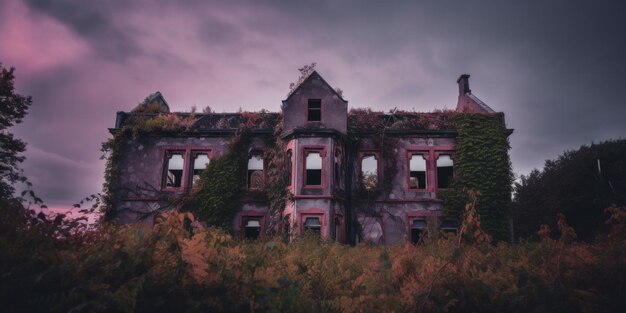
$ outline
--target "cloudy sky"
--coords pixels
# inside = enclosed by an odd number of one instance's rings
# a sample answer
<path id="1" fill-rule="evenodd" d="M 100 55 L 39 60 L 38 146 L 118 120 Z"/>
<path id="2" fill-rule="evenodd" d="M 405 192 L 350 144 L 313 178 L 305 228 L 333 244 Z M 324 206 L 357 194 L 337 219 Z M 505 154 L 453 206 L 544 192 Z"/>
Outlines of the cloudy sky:
<path id="1" fill-rule="evenodd" d="M 589 1 L 309 1 L 159 1 L 1 0 L 0 5 L 0 63 L 15 67 L 17 92 L 33 96 L 34 102 L 26 121 L 12 130 L 29 144 L 24 168 L 41 197 L 52 207 L 66 207 L 85 196 L 101 190 L 104 163 L 100 159 L 99 144 L 110 136 L 106 129 L 114 125 L 116 111 L 129 110 L 150 93 L 160 90 L 175 111 L 189 111 L 192 106 L 211 106 L 216 112 L 267 109 L 277 112 L 291 82 L 298 78 L 297 68 L 312 61 L 330 84 L 343 90 L 350 107 L 368 107 L 379 110 L 395 108 L 422 111 L 455 107 L 457 94 L 456 80 L 460 74 L 469 72 L 471 91 L 494 109 L 506 113 L 508 127 L 516 129 L 511 138 L 514 172 L 524 175 L 565 150 L 608 139 L 626 137 L 626 4 L 622 1 L 593 2 Z"/>

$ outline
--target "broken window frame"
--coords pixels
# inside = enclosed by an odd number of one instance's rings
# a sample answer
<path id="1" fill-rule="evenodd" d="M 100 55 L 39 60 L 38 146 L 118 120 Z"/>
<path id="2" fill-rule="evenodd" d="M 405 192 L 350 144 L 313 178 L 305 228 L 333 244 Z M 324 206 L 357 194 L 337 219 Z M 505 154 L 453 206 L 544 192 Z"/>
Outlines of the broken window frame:
<path id="1" fill-rule="evenodd" d="M 189 163 L 190 169 L 189 174 L 190 172 L 189 179 L 189 186 L 192 188 L 197 188 L 196 183 L 195 185 L 194 178 L 196 169 L 195 168 L 195 164 L 196 158 L 200 155 L 206 155 L 207 157 L 208 163 L 207 161 L 206 166 L 204 169 L 200 170 L 199 177 L 198 181 L 199 180 L 201 176 L 203 171 L 207 169 L 210 163 L 212 162 L 211 157 L 211 150 L 207 149 L 192 149 L 190 155 L 190 159 Z"/>
<path id="2" fill-rule="evenodd" d="M 450 188 L 450 184 L 452 179 L 456 176 L 456 169 L 454 165 L 455 160 L 455 156 L 453 152 L 454 151 L 447 151 L 439 150 L 434 152 L 434 168 L 435 174 L 434 172 L 435 183 L 436 189 L 442 191 L 447 189 Z M 451 175 L 448 179 L 448 186 L 446 187 L 440 187 L 439 174 L 439 170 L 438 161 L 440 157 L 445 155 L 449 156 L 451 161 L 452 161 L 452 171 Z"/>
<path id="3" fill-rule="evenodd" d="M 315 189 L 316 188 L 321 189 L 325 187 L 325 183 L 326 173 L 324 172 L 324 168 L 325 156 L 326 156 L 324 148 L 312 147 L 305 147 L 303 155 L 303 162 L 302 169 L 303 167 L 302 184 L 303 188 L 311 188 Z M 320 184 L 316 185 L 312 184 L 308 184 L 308 178 L 309 172 L 307 160 L 308 156 L 313 153 L 319 153 L 321 160 L 320 173 L 319 178 L 320 176 Z M 317 171 L 319 169 L 310 169 Z"/>
<path id="4" fill-rule="evenodd" d="M 424 216 L 417 216 L 409 218 L 409 230 L 408 234 L 411 243 L 415 245 L 419 245 L 423 243 L 426 238 L 428 238 L 429 234 L 428 219 Z M 414 230 L 419 230 L 420 234 L 418 238 L 414 238 Z M 415 227 L 415 224 L 419 222 L 423 222 L 423 227 Z"/>
<path id="5" fill-rule="evenodd" d="M 240 220 L 240 238 L 243 240 L 261 240 L 265 238 L 264 234 L 265 232 L 265 214 L 261 213 L 253 212 L 242 212 Z M 249 220 L 258 220 L 259 224 L 259 235 L 257 239 L 250 239 L 246 238 L 246 230 L 245 228 Z"/>
<path id="6" fill-rule="evenodd" d="M 259 150 L 252 150 L 249 154 L 248 161 L 246 171 L 246 185 L 247 189 L 254 190 L 262 190 L 265 186 L 266 179 L 265 178 L 265 160 L 264 156 L 263 151 Z M 258 171 L 262 172 L 261 173 L 261 186 L 257 187 L 253 187 L 252 184 L 251 177 L 254 173 Z M 259 156 L 261 160 L 261 165 L 262 163 L 261 169 L 250 169 L 250 160 L 256 156 Z"/>
<path id="7" fill-rule="evenodd" d="M 375 190 L 380 187 L 382 176 L 381 174 L 382 162 L 379 151 L 375 150 L 360 150 L 359 155 L 358 164 L 359 174 L 364 186 L 367 190 Z M 363 162 L 366 157 L 370 157 L 373 156 L 376 162 L 376 186 L 372 186 L 372 188 L 368 188 L 365 184 L 365 176 L 363 170 Z"/>
<path id="8" fill-rule="evenodd" d="M 181 190 L 187 187 L 186 176 L 187 178 L 187 151 L 184 149 L 166 149 L 164 153 L 162 178 L 161 186 L 163 190 L 172 190 L 174 191 Z M 168 180 L 170 168 L 169 164 L 170 158 L 175 155 L 181 155 L 181 157 L 183 162 L 181 171 L 180 184 L 179 186 L 168 186 Z"/>
<path id="9" fill-rule="evenodd" d="M 410 191 L 429 191 L 431 186 L 431 179 L 428 174 L 432 171 L 429 165 L 430 155 L 429 151 L 407 151 L 407 186 Z M 419 179 L 417 182 L 417 186 L 412 188 L 411 175 L 411 162 L 412 158 L 417 156 L 421 156 L 424 161 L 424 188 L 420 188 L 419 183 Z"/>
<path id="10" fill-rule="evenodd" d="M 320 99 L 310 98 L 307 102 L 307 108 L 306 121 L 309 122 L 321 122 L 322 116 L 322 100 Z M 319 108 L 311 107 L 312 105 L 316 106 L 319 105 Z"/>
<path id="11" fill-rule="evenodd" d="M 299 210 L 299 218 L 298 223 L 299 227 L 300 235 L 304 235 L 305 231 L 306 231 L 305 224 L 307 218 L 318 218 L 320 222 L 320 235 L 322 239 L 326 237 L 326 230 L 327 224 L 325 219 L 326 215 L 323 210 L 319 209 L 306 209 L 302 210 Z"/>
<path id="12" fill-rule="evenodd" d="M 446 190 L 447 189 L 438 189 L 437 174 L 437 157 L 440 155 L 450 155 L 453 162 L 455 158 L 455 145 L 440 145 L 438 146 L 413 146 L 406 149 L 406 187 L 408 191 L 417 192 L 434 192 Z M 410 167 L 411 157 L 416 154 L 422 154 L 426 159 L 426 188 L 423 189 L 419 188 L 411 188 L 411 172 Z M 453 177 L 456 177 L 456 169 L 453 169 Z"/>

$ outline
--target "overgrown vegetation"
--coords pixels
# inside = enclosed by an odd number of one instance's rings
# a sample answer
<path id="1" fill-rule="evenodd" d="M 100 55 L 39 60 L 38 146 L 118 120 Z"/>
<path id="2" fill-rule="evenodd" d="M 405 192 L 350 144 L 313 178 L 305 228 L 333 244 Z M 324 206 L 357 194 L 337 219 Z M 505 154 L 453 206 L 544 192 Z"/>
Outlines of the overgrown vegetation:
<path id="1" fill-rule="evenodd" d="M 547 160 L 542 171 L 534 170 L 527 176 L 522 176 L 519 183 L 515 184 L 515 198 L 513 204 L 513 214 L 516 237 L 527 238 L 535 235 L 535 230 L 542 224 L 547 224 L 553 227 L 557 214 L 562 213 L 567 217 L 568 222 L 577 230 L 580 239 L 591 241 L 600 232 L 604 231 L 603 221 L 608 217 L 603 208 L 613 205 L 621 206 L 626 205 L 626 140 L 615 140 L 584 146 L 574 151 L 568 151 L 559 156 L 556 160 Z"/>
<path id="2" fill-rule="evenodd" d="M 209 225 L 226 229 L 230 229 L 232 221 L 236 213 L 241 209 L 242 195 L 245 191 L 244 184 L 246 181 L 246 166 L 248 158 L 249 135 L 240 133 L 234 136 L 231 140 L 228 151 L 225 155 L 211 162 L 206 170 L 202 172 L 199 190 L 193 192 L 189 202 L 184 206 L 189 210 L 195 213 L 201 220 Z"/>
<path id="3" fill-rule="evenodd" d="M 450 114 L 448 118 L 458 133 L 455 154 L 455 167 L 456 175 L 449 189 L 441 195 L 445 202 L 444 208 L 449 215 L 460 216 L 468 199 L 465 189 L 471 189 L 479 191 L 481 196 L 477 204 L 478 211 L 483 221 L 484 228 L 493 236 L 496 241 L 509 239 L 509 226 L 511 195 L 513 177 L 508 152 L 510 148 L 505 127 L 499 115 L 487 114 Z"/>
<path id="4" fill-rule="evenodd" d="M 551 238 L 549 226 L 542 226 L 540 243 L 506 244 L 493 245 L 481 228 L 481 222 L 471 201 L 467 206 L 460 237 L 428 240 L 418 248 L 409 244 L 386 247 L 363 245 L 352 247 L 321 241 L 316 237 L 305 237 L 287 245 L 278 240 L 242 242 L 215 228 L 203 229 L 186 227 L 185 220 L 194 220 L 192 214 L 173 211 L 159 215 L 153 227 L 138 224 L 121 227 L 103 227 L 95 231 L 67 232 L 68 236 L 59 238 L 58 229 L 64 223 L 38 217 L 18 206 L 2 209 L 0 220 L 0 307 L 15 312 L 172 312 L 437 312 L 526 312 L 530 311 L 601 312 L 622 312 L 626 307 L 626 292 L 623 282 L 626 277 L 626 208 L 610 208 L 607 235 L 591 244 L 573 241 L 575 234 L 563 219 L 559 220 L 556 238 Z"/>

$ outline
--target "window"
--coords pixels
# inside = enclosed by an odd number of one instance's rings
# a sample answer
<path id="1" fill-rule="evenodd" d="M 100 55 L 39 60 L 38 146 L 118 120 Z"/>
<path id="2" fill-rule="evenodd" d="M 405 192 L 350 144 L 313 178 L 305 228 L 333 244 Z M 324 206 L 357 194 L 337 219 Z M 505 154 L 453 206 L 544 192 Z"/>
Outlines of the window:
<path id="1" fill-rule="evenodd" d="M 436 161 L 437 175 L 437 188 L 442 189 L 449 188 L 454 171 L 453 168 L 453 160 L 449 154 L 442 154 L 438 156 Z"/>
<path id="2" fill-rule="evenodd" d="M 260 153 L 253 153 L 250 157 L 248 162 L 247 181 L 247 187 L 251 189 L 261 189 L 264 187 L 263 158 Z"/>
<path id="3" fill-rule="evenodd" d="M 362 181 L 365 188 L 369 190 L 378 188 L 378 161 L 376 155 L 370 154 L 364 156 L 361 160 L 361 169 Z"/>
<path id="4" fill-rule="evenodd" d="M 261 234 L 261 217 L 244 217 L 242 220 L 243 225 L 242 234 L 244 239 L 253 240 L 259 239 Z"/>
<path id="5" fill-rule="evenodd" d="M 305 186 L 322 186 L 322 160 L 321 151 L 309 151 L 306 153 L 305 166 Z"/>
<path id="6" fill-rule="evenodd" d="M 288 186 L 292 186 L 292 165 L 293 167 L 292 160 L 292 150 L 288 150 L 285 157 L 286 159 L 285 166 L 287 171 L 286 175 L 287 175 L 288 182 Z"/>
<path id="7" fill-rule="evenodd" d="M 341 167 L 340 169 L 341 163 L 340 164 L 341 158 L 341 151 L 337 149 L 336 151 L 335 149 L 334 166 L 334 177 L 335 185 L 337 188 L 341 188 Z"/>
<path id="8" fill-rule="evenodd" d="M 191 153 L 193 158 L 192 179 L 192 187 L 195 187 L 199 181 L 202 173 L 208 166 L 210 162 L 210 160 L 208 156 L 208 152 L 204 151 L 195 151 Z"/>
<path id="9" fill-rule="evenodd" d="M 457 236 L 459 227 L 458 228 L 458 223 L 456 220 L 452 219 L 444 219 L 441 224 L 441 232 L 442 230 L 445 234 L 451 233 Z"/>
<path id="10" fill-rule="evenodd" d="M 409 163 L 410 172 L 409 179 L 409 189 L 427 189 L 427 177 L 426 173 L 427 165 L 427 160 L 425 154 L 412 154 Z"/>
<path id="11" fill-rule="evenodd" d="M 417 219 L 413 219 L 410 227 L 411 235 L 411 241 L 413 244 L 417 244 L 423 242 L 423 238 L 426 236 L 427 232 L 427 224 L 425 220 L 426 219 L 419 218 L 415 218 Z"/>
<path id="12" fill-rule="evenodd" d="M 164 182 L 164 186 L 167 188 L 178 188 L 182 187 L 183 178 L 184 160 L 184 151 L 168 151 L 166 155 L 166 164 Z"/>
<path id="13" fill-rule="evenodd" d="M 311 232 L 317 235 L 321 235 L 321 227 L 320 218 L 318 217 L 306 217 L 305 221 L 304 222 L 304 231 L 307 232 Z"/>
<path id="14" fill-rule="evenodd" d="M 310 122 L 321 121 L 321 99 L 309 99 L 308 101 L 307 116 L 307 121 Z"/>

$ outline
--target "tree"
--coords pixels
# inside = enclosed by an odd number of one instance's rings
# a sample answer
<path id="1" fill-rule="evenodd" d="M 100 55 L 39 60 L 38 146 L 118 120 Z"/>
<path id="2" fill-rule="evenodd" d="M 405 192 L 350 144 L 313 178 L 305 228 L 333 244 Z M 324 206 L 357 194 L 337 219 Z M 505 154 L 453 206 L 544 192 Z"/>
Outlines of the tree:
<path id="1" fill-rule="evenodd" d="M 558 213 L 564 214 L 568 223 L 575 229 L 580 239 L 590 241 L 605 228 L 604 222 L 609 215 L 603 211 L 611 205 L 626 205 L 626 140 L 614 140 L 588 146 L 583 146 L 575 151 L 566 151 L 555 160 L 547 160 L 543 171 L 534 170 L 527 176 L 521 176 L 521 182 L 515 184 L 515 198 L 512 206 L 515 232 L 516 237 L 521 238 L 536 236 L 541 224 L 548 224 L 554 229 Z"/>
<path id="2" fill-rule="evenodd" d="M 14 68 L 5 69 L 0 62 L 0 200 L 6 200 L 12 198 L 15 190 L 13 186 L 16 182 L 26 182 L 26 179 L 19 168 L 19 164 L 24 161 L 25 157 L 21 154 L 26 150 L 26 145 L 22 140 L 15 138 L 13 134 L 8 131 L 11 126 L 21 123 L 29 108 L 32 102 L 32 97 L 15 94 L 14 81 Z"/>

